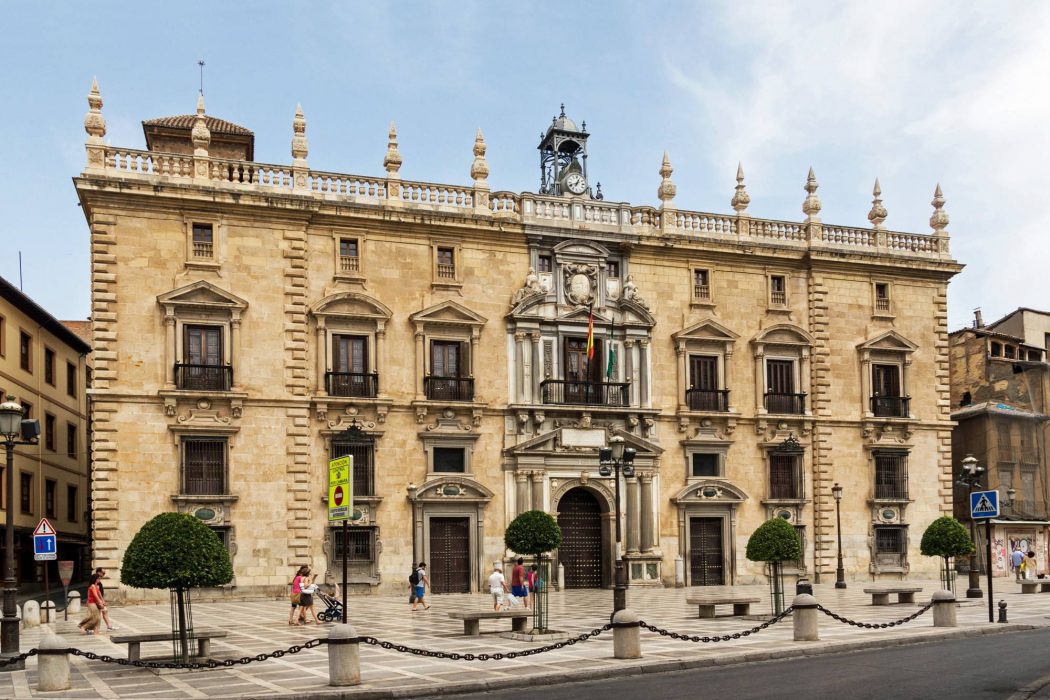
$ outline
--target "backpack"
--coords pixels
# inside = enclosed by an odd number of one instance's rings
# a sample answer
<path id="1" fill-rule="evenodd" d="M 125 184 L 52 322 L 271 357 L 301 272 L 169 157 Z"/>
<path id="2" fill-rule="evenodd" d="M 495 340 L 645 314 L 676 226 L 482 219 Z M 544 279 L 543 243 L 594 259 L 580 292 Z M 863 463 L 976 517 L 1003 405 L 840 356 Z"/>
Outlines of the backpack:
<path id="1" fill-rule="evenodd" d="M 414 586 L 418 585 L 419 581 L 419 574 L 418 569 L 414 569 L 408 578 L 410 585 Z"/>

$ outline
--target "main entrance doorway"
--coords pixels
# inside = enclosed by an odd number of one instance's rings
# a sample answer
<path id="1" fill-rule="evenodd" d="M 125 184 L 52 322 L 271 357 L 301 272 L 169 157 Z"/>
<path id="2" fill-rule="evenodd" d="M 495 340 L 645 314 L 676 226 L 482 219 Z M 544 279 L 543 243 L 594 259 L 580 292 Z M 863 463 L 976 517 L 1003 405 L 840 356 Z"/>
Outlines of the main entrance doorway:
<path id="1" fill-rule="evenodd" d="M 603 558 L 601 508 L 595 496 L 584 488 L 574 488 L 566 493 L 559 502 L 557 520 L 563 536 L 558 552 L 559 562 L 564 568 L 566 588 L 587 588 L 602 587 Z"/>
<path id="2" fill-rule="evenodd" d="M 694 586 L 720 585 L 725 584 L 722 527 L 722 518 L 699 517 L 690 519 L 689 533 L 690 539 L 690 583 Z"/>
<path id="3" fill-rule="evenodd" d="M 463 517 L 429 518 L 429 540 L 430 562 L 427 563 L 432 593 L 470 593 L 469 518 Z"/>

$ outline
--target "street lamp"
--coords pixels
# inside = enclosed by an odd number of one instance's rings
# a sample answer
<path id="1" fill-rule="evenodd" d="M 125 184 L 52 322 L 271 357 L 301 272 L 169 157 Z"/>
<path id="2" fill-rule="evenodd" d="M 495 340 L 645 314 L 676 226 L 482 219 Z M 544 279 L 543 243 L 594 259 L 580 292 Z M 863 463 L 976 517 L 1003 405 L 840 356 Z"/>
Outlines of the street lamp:
<path id="1" fill-rule="evenodd" d="M 957 483 L 968 488 L 968 493 L 972 493 L 975 489 L 981 485 L 981 480 L 986 468 L 979 465 L 978 460 L 969 453 L 962 461 L 962 470 L 958 479 Z M 968 588 L 966 592 L 966 598 L 980 598 L 984 596 L 980 586 L 980 574 L 977 559 L 976 546 L 969 558 Z M 975 522 L 971 515 L 970 522 L 970 528 L 971 540 L 976 544 L 975 529 Z"/>
<path id="2" fill-rule="evenodd" d="M 837 532 L 838 548 L 836 576 L 835 589 L 846 589 L 847 585 L 844 578 L 844 573 L 842 549 L 842 538 L 841 525 L 840 504 L 842 497 L 843 487 L 836 482 L 832 488 L 832 494 L 835 501 L 836 509 Z"/>
<path id="3" fill-rule="evenodd" d="M 634 461 L 637 450 L 625 446 L 625 442 L 623 436 L 614 436 L 609 439 L 609 446 L 599 448 L 599 474 L 603 477 L 615 476 L 615 539 L 617 547 L 617 556 L 615 561 L 614 604 L 613 614 L 626 608 L 626 574 L 621 547 L 620 473 L 626 478 L 634 476 Z"/>
<path id="4" fill-rule="evenodd" d="M 2 616 L 0 620 L 0 659 L 7 660 L 20 654 L 19 623 L 16 613 L 16 585 L 14 563 L 14 511 L 12 502 L 14 462 L 14 447 L 19 444 L 36 444 L 40 426 L 37 421 L 23 420 L 24 408 L 10 394 L 0 406 L 0 433 L 6 452 L 6 469 L 4 491 L 5 500 L 4 581 Z M 24 670 L 24 661 L 18 661 L 0 667 L 0 671 Z"/>

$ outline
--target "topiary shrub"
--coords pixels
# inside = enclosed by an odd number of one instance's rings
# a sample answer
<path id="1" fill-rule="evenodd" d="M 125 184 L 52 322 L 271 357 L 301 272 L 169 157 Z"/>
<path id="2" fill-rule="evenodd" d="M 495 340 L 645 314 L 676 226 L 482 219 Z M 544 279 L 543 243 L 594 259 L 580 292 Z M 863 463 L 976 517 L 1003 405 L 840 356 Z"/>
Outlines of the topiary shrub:
<path id="1" fill-rule="evenodd" d="M 764 523 L 751 534 L 746 547 L 746 558 L 752 561 L 769 562 L 771 575 L 771 601 L 774 615 L 779 615 L 783 610 L 783 579 L 781 562 L 800 559 L 802 555 L 801 543 L 795 528 L 782 518 L 773 518 Z"/>
<path id="2" fill-rule="evenodd" d="M 541 555 L 558 548 L 562 540 L 561 530 L 555 518 L 546 512 L 538 510 L 532 510 L 519 514 L 507 527 L 504 536 L 505 547 L 518 554 L 533 555 L 539 575 L 536 588 L 533 592 L 533 632 L 542 634 L 548 630 L 548 624 L 546 599 L 550 575 L 541 559 Z"/>
<path id="3" fill-rule="evenodd" d="M 944 558 L 944 567 L 942 573 L 942 580 L 947 590 L 954 591 L 954 576 L 951 570 L 950 561 L 953 557 L 966 556 L 974 552 L 975 548 L 969 534 L 964 526 L 952 516 L 942 516 L 931 523 L 924 532 L 920 544 L 920 553 L 926 556 L 936 556 Z"/>
<path id="4" fill-rule="evenodd" d="M 172 591 L 173 646 L 174 656 L 179 661 L 188 660 L 191 651 L 192 620 L 188 612 L 188 597 L 185 593 L 191 588 L 223 585 L 232 581 L 233 571 L 228 552 L 214 532 L 198 519 L 189 514 L 175 513 L 163 513 L 148 521 L 136 534 L 124 554 L 121 569 L 121 582 L 135 588 L 168 589 Z"/>

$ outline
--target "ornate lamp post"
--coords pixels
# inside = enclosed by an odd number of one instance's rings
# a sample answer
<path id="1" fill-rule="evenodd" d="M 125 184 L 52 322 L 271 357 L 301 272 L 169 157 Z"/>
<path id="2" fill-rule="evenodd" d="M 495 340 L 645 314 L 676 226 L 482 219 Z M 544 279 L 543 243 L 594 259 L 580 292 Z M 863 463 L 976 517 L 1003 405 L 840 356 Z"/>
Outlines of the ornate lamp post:
<path id="1" fill-rule="evenodd" d="M 626 446 L 622 436 L 615 436 L 609 439 L 610 446 L 599 449 L 599 474 L 604 477 L 614 476 L 615 484 L 615 537 L 617 549 L 617 555 L 615 563 L 614 598 L 614 607 L 613 614 L 626 608 L 626 590 L 627 586 L 625 565 L 621 548 L 620 473 L 627 479 L 634 475 L 633 463 L 637 451 Z"/>
<path id="2" fill-rule="evenodd" d="M 981 480 L 986 468 L 979 465 L 978 460 L 969 453 L 962 461 L 962 467 L 957 483 L 968 488 L 968 493 L 972 493 L 975 489 L 981 485 Z M 976 546 L 974 552 L 970 554 L 969 560 L 968 587 L 966 594 L 966 598 L 980 598 L 984 596 L 980 586 L 980 574 L 977 559 Z M 974 519 L 970 517 L 970 530 L 971 540 L 976 543 Z"/>
<path id="3" fill-rule="evenodd" d="M 835 589 L 846 589 L 847 585 L 844 578 L 844 573 L 842 549 L 842 538 L 841 525 L 840 504 L 842 497 L 843 488 L 837 481 L 832 488 L 832 494 L 835 501 L 836 510 L 837 532 L 837 539 L 838 549 Z"/>
<path id="4" fill-rule="evenodd" d="M 20 654 L 19 623 L 16 614 L 16 601 L 17 587 L 14 564 L 14 520 L 13 497 L 14 447 L 19 444 L 36 444 L 36 437 L 39 433 L 38 421 L 23 421 L 23 407 L 9 394 L 0 406 L 0 436 L 6 451 L 6 468 L 4 490 L 5 501 L 4 578 L 2 617 L 0 621 L 0 658 L 5 660 Z M 0 667 L 0 671 L 11 671 L 24 669 L 24 661 L 19 661 Z"/>

